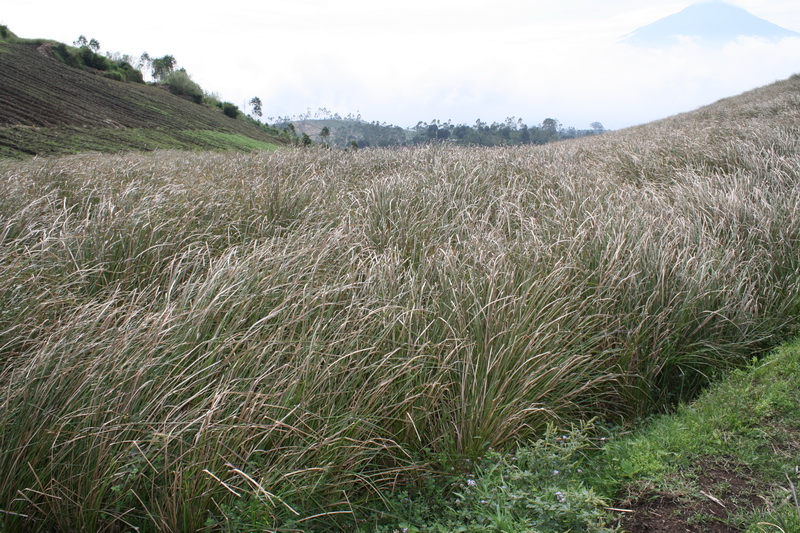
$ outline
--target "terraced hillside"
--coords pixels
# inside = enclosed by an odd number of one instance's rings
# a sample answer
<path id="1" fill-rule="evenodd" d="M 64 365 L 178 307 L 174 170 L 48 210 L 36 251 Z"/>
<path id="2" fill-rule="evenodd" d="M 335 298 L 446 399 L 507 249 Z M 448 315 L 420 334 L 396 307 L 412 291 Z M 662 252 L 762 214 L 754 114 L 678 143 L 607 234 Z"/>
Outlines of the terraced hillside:
<path id="1" fill-rule="evenodd" d="M 285 140 L 246 121 L 231 118 L 219 111 L 172 94 L 161 87 L 111 80 L 90 72 L 70 67 L 56 60 L 51 52 L 52 42 L 0 43 L 0 157 L 23 157 L 27 155 L 70 153 L 85 151 L 104 151 L 149 150 L 164 148 L 191 149 L 232 149 L 247 150 L 270 149 L 285 144 Z"/>

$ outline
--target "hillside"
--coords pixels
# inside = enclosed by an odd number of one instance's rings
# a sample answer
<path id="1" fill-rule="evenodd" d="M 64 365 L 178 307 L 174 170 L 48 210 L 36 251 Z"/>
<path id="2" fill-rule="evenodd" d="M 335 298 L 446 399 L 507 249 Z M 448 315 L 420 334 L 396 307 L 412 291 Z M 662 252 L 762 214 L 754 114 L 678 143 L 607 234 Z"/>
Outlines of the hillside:
<path id="1" fill-rule="evenodd" d="M 27 155 L 71 153 L 86 151 L 108 152 L 173 148 L 180 149 L 272 149 L 287 142 L 281 137 L 245 120 L 230 118 L 220 111 L 172 94 L 163 87 L 111 80 L 89 71 L 73 68 L 55 59 L 52 53 L 53 42 L 43 41 L 0 42 L 0 129 L 0 157 L 23 157 Z"/>
<path id="2" fill-rule="evenodd" d="M 598 437 L 626 432 L 650 416 L 696 398 L 711 382 L 748 365 L 800 330 L 800 75 L 787 80 L 649 125 L 542 146 L 467 147 L 435 143 L 399 149 L 87 154 L 0 162 L 0 528 L 15 531 L 609 531 L 607 507 L 629 495 L 613 491 L 652 467 L 648 445 L 621 456 L 610 481 L 589 460 L 603 455 Z M 754 417 L 732 408 L 712 433 L 693 433 L 729 460 L 708 467 L 754 464 L 735 457 L 738 434 L 746 430 L 796 455 L 795 439 L 758 427 L 797 410 L 795 379 L 753 396 Z M 753 480 L 755 513 L 781 505 L 780 495 L 762 487 L 783 483 L 781 464 L 773 463 L 769 479 Z M 734 508 L 721 476 L 696 487 Z M 628 483 L 630 505 L 651 501 L 649 486 Z M 670 448 L 654 458 L 671 458 L 683 452 Z M 682 486 L 655 496 L 679 496 Z"/>

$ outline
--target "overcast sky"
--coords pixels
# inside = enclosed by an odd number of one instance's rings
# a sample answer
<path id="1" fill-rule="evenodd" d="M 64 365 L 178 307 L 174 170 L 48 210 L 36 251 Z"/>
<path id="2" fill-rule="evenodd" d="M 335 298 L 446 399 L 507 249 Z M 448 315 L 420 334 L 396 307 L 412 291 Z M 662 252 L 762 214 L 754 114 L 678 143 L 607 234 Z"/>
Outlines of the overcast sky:
<path id="1" fill-rule="evenodd" d="M 360 112 L 364 119 L 406 126 L 434 119 L 473 124 L 477 118 L 490 123 L 514 115 L 532 126 L 551 116 L 566 126 L 586 128 L 596 120 L 613 130 L 682 112 L 800 72 L 800 38 L 771 44 L 747 38 L 712 51 L 689 43 L 669 50 L 645 51 L 617 42 L 627 33 L 691 5 L 694 1 L 650 0 L 405 0 L 390 3 L 373 0 L 234 0 L 210 4 L 146 0 L 136 2 L 3 0 L 0 21 L 22 38 L 45 37 L 71 44 L 81 34 L 99 41 L 103 50 L 139 55 L 145 50 L 153 57 L 172 54 L 202 88 L 242 107 L 253 95 L 262 99 L 265 117 L 294 115 L 324 107 L 343 115 Z M 731 0 L 732 4 L 793 31 L 800 31 L 800 11 L 795 0 Z"/>

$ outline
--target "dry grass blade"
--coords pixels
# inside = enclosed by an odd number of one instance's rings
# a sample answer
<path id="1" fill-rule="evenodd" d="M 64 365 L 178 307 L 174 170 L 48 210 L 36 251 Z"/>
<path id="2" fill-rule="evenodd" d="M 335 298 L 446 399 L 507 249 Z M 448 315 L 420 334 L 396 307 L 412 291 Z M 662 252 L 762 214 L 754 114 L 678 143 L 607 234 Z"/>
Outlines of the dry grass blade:
<path id="1" fill-rule="evenodd" d="M 420 456 L 475 456 L 534 438 L 550 423 L 594 416 L 629 419 L 694 394 L 717 373 L 740 365 L 800 327 L 800 148 L 793 80 L 690 114 L 626 131 L 543 147 L 480 149 L 442 146 L 348 152 L 303 150 L 247 154 L 159 153 L 69 157 L 0 164 L 0 428 L 0 528 L 85 529 L 143 527 L 192 531 L 225 521 L 229 512 L 269 530 L 300 519 L 306 524 L 355 519 L 361 504 L 431 472 Z"/>

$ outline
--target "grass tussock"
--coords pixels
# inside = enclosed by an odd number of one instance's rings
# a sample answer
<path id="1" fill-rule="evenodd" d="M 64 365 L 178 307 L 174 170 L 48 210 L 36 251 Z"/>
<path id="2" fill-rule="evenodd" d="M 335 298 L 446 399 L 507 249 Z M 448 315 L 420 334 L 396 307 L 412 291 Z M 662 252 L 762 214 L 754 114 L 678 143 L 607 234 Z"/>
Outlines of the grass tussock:
<path id="1" fill-rule="evenodd" d="M 625 421 L 694 394 L 718 372 L 740 365 L 796 330 L 800 287 L 800 202 L 797 79 L 686 115 L 609 135 L 542 147 L 475 149 L 432 146 L 411 149 L 354 151 L 298 150 L 256 154 L 159 153 L 81 156 L 0 163 L 0 386 L 0 519 L 6 528 L 178 530 L 338 526 L 373 512 L 384 494 L 434 472 L 444 463 L 529 441 L 552 424 L 596 416 Z"/>

